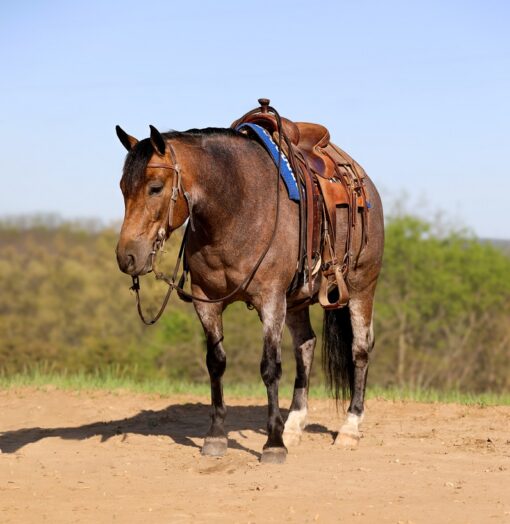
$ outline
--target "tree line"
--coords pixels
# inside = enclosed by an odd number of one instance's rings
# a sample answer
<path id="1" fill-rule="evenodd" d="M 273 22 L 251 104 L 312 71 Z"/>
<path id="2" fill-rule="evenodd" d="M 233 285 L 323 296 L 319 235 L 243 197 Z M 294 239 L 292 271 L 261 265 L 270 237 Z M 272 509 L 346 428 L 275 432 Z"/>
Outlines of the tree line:
<path id="1" fill-rule="evenodd" d="M 191 305 L 173 299 L 159 323 L 151 327 L 143 326 L 136 313 L 129 277 L 120 273 L 115 260 L 116 228 L 101 227 L 96 223 L 67 223 L 52 219 L 35 221 L 20 219 L 0 222 L 0 373 L 7 374 L 43 368 L 55 372 L 96 372 L 107 369 L 139 378 L 166 377 L 170 380 L 207 381 L 202 330 Z M 409 215 L 398 215 L 387 221 L 384 263 L 376 296 L 375 315 L 376 347 L 373 355 L 369 381 L 372 385 L 501 392 L 510 388 L 510 256 L 502 247 L 480 241 L 466 233 L 436 227 L 435 223 Z M 258 382 L 262 339 L 261 327 L 257 315 L 242 304 L 233 304 L 226 312 L 224 322 L 227 357 L 227 380 L 234 382 Z M 148 276 L 141 279 L 143 296 L 149 310 L 156 310 L 166 290 L 165 285 Z M 283 345 L 285 383 L 293 383 L 294 362 L 290 339 L 286 333 Z M 167 245 L 164 261 L 171 268 L 180 240 L 178 233 Z M 318 305 L 312 308 L 312 320 L 320 342 L 322 311 Z M 321 381 L 318 354 L 312 380 Z"/>

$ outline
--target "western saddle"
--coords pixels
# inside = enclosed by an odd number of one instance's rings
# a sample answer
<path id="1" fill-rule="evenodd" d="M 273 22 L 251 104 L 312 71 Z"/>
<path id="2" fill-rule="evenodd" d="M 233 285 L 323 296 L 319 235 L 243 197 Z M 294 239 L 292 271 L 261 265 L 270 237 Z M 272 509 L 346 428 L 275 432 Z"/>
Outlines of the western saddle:
<path id="1" fill-rule="evenodd" d="M 257 124 L 269 132 L 276 144 L 280 143 L 297 179 L 300 192 L 300 251 L 296 276 L 289 290 L 289 296 L 304 283 L 308 282 L 310 295 L 312 295 L 313 276 L 319 267 L 321 272 L 319 301 L 324 309 L 339 309 L 349 302 L 349 291 L 345 281 L 351 267 L 356 267 L 360 255 L 367 243 L 367 232 L 369 204 L 365 187 L 365 171 L 351 157 L 330 141 L 329 131 L 323 125 L 291 121 L 281 116 L 270 105 L 270 99 L 258 99 L 260 106 L 234 122 L 231 127 L 235 128 L 244 123 Z M 337 238 L 337 214 L 339 209 L 347 209 L 346 232 L 342 239 Z M 354 229 L 361 226 L 361 243 L 356 256 L 352 253 Z"/>

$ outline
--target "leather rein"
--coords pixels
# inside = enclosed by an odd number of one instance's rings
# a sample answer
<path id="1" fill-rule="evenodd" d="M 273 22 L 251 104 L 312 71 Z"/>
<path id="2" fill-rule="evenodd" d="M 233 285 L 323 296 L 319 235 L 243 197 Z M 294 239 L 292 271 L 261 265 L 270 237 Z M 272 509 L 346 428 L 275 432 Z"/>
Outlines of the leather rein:
<path id="1" fill-rule="evenodd" d="M 269 106 L 268 108 L 276 117 L 278 128 L 278 143 L 279 159 L 277 167 L 276 188 L 276 205 L 274 225 L 268 244 L 257 260 L 253 268 L 241 283 L 232 291 L 223 297 L 215 299 L 208 299 L 196 296 L 183 290 L 186 279 L 186 269 L 178 280 L 177 278 L 183 257 L 189 230 L 195 231 L 192 213 L 192 201 L 190 193 L 186 192 L 182 184 L 181 169 L 177 162 L 175 152 L 170 143 L 166 144 L 169 148 L 172 163 L 149 163 L 146 168 L 155 168 L 173 170 L 172 188 L 167 221 L 171 232 L 172 228 L 175 208 L 180 192 L 187 202 L 189 214 L 189 222 L 185 230 L 174 269 L 170 277 L 158 271 L 155 264 L 157 251 L 163 250 L 167 236 L 164 228 L 160 228 L 150 254 L 152 258 L 152 268 L 157 280 L 162 280 L 168 285 L 168 289 L 158 312 L 152 319 L 147 319 L 142 311 L 140 292 L 140 282 L 138 276 L 132 276 L 132 284 L 130 288 L 135 294 L 138 314 L 145 325 L 154 325 L 163 314 L 174 288 L 181 298 L 208 303 L 218 303 L 230 299 L 240 291 L 245 290 L 251 281 L 270 249 L 276 236 L 280 209 L 280 189 L 282 138 L 283 134 L 280 116 L 276 110 Z M 249 114 L 257 110 L 253 110 Z"/>

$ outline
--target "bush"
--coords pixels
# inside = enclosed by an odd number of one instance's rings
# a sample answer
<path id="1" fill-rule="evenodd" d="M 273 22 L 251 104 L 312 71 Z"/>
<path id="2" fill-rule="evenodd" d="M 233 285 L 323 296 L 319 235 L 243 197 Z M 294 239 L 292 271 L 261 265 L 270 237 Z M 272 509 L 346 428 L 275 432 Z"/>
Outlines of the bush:
<path id="1" fill-rule="evenodd" d="M 5 374 L 42 367 L 58 372 L 94 372 L 110 368 L 139 379 L 168 377 L 175 380 L 207 381 L 204 350 L 205 344 L 200 324 L 191 305 L 172 299 L 165 314 L 157 325 L 146 328 L 138 319 L 132 294 L 128 290 L 131 279 L 118 271 L 114 255 L 117 233 L 111 228 L 100 228 L 95 222 L 86 225 L 62 223 L 52 218 L 50 225 L 43 220 L 0 223 L 0 279 L 2 292 L 0 296 L 0 370 Z M 431 223 L 409 216 L 400 216 L 387 221 L 384 265 L 376 297 L 376 347 L 370 374 L 370 384 L 479 391 L 502 391 L 510 387 L 509 327 L 510 299 L 510 258 L 500 249 L 461 233 L 435 231 Z M 226 379 L 230 382 L 259 382 L 259 364 L 262 348 L 262 330 L 257 315 L 239 303 L 229 307 L 224 317 L 225 340 L 228 362 Z M 156 311 L 166 290 L 165 285 L 148 276 L 142 279 L 143 307 Z M 284 382 L 291 384 L 294 378 L 294 360 L 289 337 L 284 337 Z M 170 266 L 175 258 L 180 240 L 177 234 L 167 246 L 166 260 Z M 320 334 L 323 310 L 314 305 L 312 317 L 316 332 Z"/>

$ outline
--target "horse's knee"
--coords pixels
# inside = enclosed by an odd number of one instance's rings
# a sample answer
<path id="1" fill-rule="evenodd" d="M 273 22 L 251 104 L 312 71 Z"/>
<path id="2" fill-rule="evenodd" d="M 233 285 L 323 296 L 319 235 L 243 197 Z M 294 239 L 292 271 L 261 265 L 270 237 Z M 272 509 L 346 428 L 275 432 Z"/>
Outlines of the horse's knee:
<path id="1" fill-rule="evenodd" d="M 368 366 L 370 354 L 373 348 L 374 343 L 373 328 L 372 321 L 367 325 L 366 321 L 364 322 L 360 319 L 354 324 L 357 324 L 353 330 L 353 343 L 352 348 L 353 360 L 356 367 L 363 367 Z"/>
<path id="2" fill-rule="evenodd" d="M 357 367 L 364 367 L 368 365 L 369 359 L 369 349 L 353 348 L 353 357 L 354 365 Z"/>
<path id="3" fill-rule="evenodd" d="M 282 367 L 280 362 L 277 362 L 275 358 L 268 358 L 267 355 L 264 355 L 261 362 L 260 367 L 260 373 L 263 381 L 266 386 L 270 385 L 281 378 L 282 372 Z"/>
<path id="4" fill-rule="evenodd" d="M 226 354 L 224 350 L 220 341 L 219 343 L 208 345 L 206 360 L 206 364 L 209 372 L 211 376 L 217 377 L 221 377 L 223 375 L 226 368 Z"/>
<path id="5" fill-rule="evenodd" d="M 295 347 L 295 356 L 300 359 L 305 367 L 307 368 L 311 367 L 312 362 L 315 348 L 316 344 L 316 339 L 315 334 L 313 337 L 303 341 L 300 345 Z"/>

